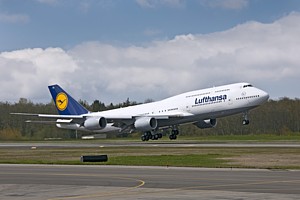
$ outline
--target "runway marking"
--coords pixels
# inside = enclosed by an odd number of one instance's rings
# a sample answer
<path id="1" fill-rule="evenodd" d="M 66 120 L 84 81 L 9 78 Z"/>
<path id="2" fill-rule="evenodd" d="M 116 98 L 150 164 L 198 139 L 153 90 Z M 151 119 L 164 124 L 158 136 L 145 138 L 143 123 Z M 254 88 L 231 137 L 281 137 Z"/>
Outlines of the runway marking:
<path id="1" fill-rule="evenodd" d="M 67 197 L 58 197 L 47 199 L 50 200 L 58 200 L 77 199 L 87 198 L 98 197 L 110 196 L 117 195 L 125 194 L 123 193 L 134 189 L 139 188 L 145 185 L 145 181 L 138 179 L 127 177 L 116 176 L 101 174 L 103 175 L 97 174 L 77 174 L 53 173 L 1 173 L 0 171 L 0 174 L 9 175 L 9 174 L 14 175 L 37 175 L 56 176 L 73 176 L 92 177 L 106 177 L 118 179 L 129 180 L 135 181 L 139 183 L 140 184 L 130 187 L 126 187 L 123 189 L 116 191 L 115 191 L 96 193 L 88 195 L 66 196 Z"/>
<path id="2" fill-rule="evenodd" d="M 229 184 L 212 185 L 202 186 L 185 187 L 171 188 L 158 188 L 161 190 L 155 192 L 156 194 L 159 193 L 168 193 L 171 191 L 182 191 L 194 189 L 205 189 L 210 188 L 214 190 L 221 191 L 223 190 L 218 188 L 218 187 L 237 186 L 257 185 L 261 185 L 273 183 L 294 183 L 299 182 L 300 184 L 300 180 L 288 180 L 284 181 L 284 180 L 282 181 L 262 181 L 240 184 L 241 183 Z M 244 190 L 250 189 L 248 188 L 236 188 L 233 190 L 224 190 L 226 191 L 247 192 Z M 274 189 L 259 188 L 254 190 L 261 190 L 265 191 L 263 192 L 264 194 L 267 189 L 269 191 L 278 190 L 278 188 Z M 150 192 L 143 192 L 146 193 L 152 193 Z M 137 191 L 134 193 L 138 193 Z M 279 189 L 282 190 L 284 189 Z M 207 191 L 209 190 L 204 190 Z M 222 180 L 221 178 L 220 180 Z M 253 193 L 253 190 L 252 191 Z"/>
<path id="3" fill-rule="evenodd" d="M 110 196 L 123 195 L 125 191 L 126 192 L 127 192 L 134 189 L 142 187 L 145 183 L 145 181 L 137 179 L 130 178 L 120 177 L 120 179 L 134 180 L 139 182 L 141 183 L 137 185 L 132 187 L 129 187 L 116 191 L 96 193 L 88 195 L 83 195 L 73 196 L 65 197 L 51 198 L 47 200 L 59 200 L 76 199 L 81 199 L 85 198 L 100 197 Z"/>

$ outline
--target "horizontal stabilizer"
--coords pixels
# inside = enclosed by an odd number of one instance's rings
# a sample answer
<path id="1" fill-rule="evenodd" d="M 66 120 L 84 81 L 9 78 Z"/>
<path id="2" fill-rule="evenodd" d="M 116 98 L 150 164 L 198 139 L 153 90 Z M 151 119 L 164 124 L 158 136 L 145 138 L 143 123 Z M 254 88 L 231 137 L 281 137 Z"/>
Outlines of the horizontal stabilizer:
<path id="1" fill-rule="evenodd" d="M 29 123 L 45 124 L 55 124 L 58 122 L 54 121 L 38 121 L 28 120 L 24 122 Z"/>
<path id="2" fill-rule="evenodd" d="M 16 115 L 31 116 L 46 118 L 62 119 L 83 119 L 84 117 L 85 116 L 79 115 L 57 115 L 45 114 L 41 114 L 25 113 L 11 113 L 9 114 Z"/>

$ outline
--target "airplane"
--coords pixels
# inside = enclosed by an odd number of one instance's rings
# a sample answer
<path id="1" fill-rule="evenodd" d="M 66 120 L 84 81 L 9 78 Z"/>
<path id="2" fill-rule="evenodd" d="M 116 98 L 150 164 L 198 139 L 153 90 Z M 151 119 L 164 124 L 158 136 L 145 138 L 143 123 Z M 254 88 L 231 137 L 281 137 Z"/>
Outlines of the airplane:
<path id="1" fill-rule="evenodd" d="M 55 103 L 59 115 L 22 113 L 10 113 L 12 114 L 34 116 L 50 119 L 56 119 L 51 121 L 33 121 L 29 120 L 25 122 L 46 123 L 54 123 L 59 128 L 86 131 L 94 133 L 109 132 L 113 131 L 124 132 L 141 131 L 145 133 L 141 136 L 141 141 L 156 140 L 162 137 L 165 130 L 172 129 L 168 139 L 176 140 L 179 133 L 178 126 L 182 124 L 186 124 L 191 123 L 202 129 L 216 127 L 218 118 L 241 113 L 243 113 L 243 118 L 242 125 L 249 125 L 248 111 L 261 105 L 269 99 L 269 93 L 255 87 L 249 83 L 237 83 L 183 93 L 159 101 L 110 110 L 95 112 L 90 112 L 58 85 L 50 85 L 48 88 Z"/>

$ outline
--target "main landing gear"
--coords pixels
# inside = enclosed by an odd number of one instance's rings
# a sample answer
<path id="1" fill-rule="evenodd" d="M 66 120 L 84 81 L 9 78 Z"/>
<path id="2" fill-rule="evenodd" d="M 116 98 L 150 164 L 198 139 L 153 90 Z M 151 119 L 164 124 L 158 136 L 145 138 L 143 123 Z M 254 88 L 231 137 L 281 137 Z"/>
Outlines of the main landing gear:
<path id="1" fill-rule="evenodd" d="M 170 136 L 169 134 L 169 139 L 172 140 L 176 140 L 177 138 L 178 133 L 179 135 L 179 131 L 176 129 L 172 129 Z"/>
<path id="2" fill-rule="evenodd" d="M 145 132 L 141 137 L 142 142 L 143 141 L 147 141 L 151 139 L 152 140 L 157 140 L 161 138 L 162 138 L 163 134 L 162 136 L 162 133 L 156 133 L 149 131 Z"/>
<path id="3" fill-rule="evenodd" d="M 142 141 L 157 140 L 161 138 L 162 138 L 163 134 L 163 133 L 159 132 L 161 133 L 157 133 L 154 131 L 148 131 L 144 133 L 141 137 L 141 139 Z M 169 139 L 172 140 L 176 140 L 177 138 L 178 133 L 179 135 L 179 131 L 177 127 L 178 126 L 174 126 L 173 128 L 172 126 L 172 130 L 170 136 L 169 134 Z"/>
<path id="4" fill-rule="evenodd" d="M 247 111 L 243 114 L 243 118 L 244 118 L 242 122 L 243 125 L 248 125 L 250 122 L 248 118 L 248 112 Z"/>

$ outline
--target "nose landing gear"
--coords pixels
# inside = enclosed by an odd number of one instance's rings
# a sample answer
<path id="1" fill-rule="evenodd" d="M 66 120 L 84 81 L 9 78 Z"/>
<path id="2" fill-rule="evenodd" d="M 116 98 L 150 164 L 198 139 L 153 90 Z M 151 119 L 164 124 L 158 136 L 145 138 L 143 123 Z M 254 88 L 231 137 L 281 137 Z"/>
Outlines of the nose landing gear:
<path id="1" fill-rule="evenodd" d="M 243 114 L 243 118 L 244 118 L 242 122 L 243 125 L 248 125 L 250 122 L 248 118 L 248 112 L 247 111 Z"/>

